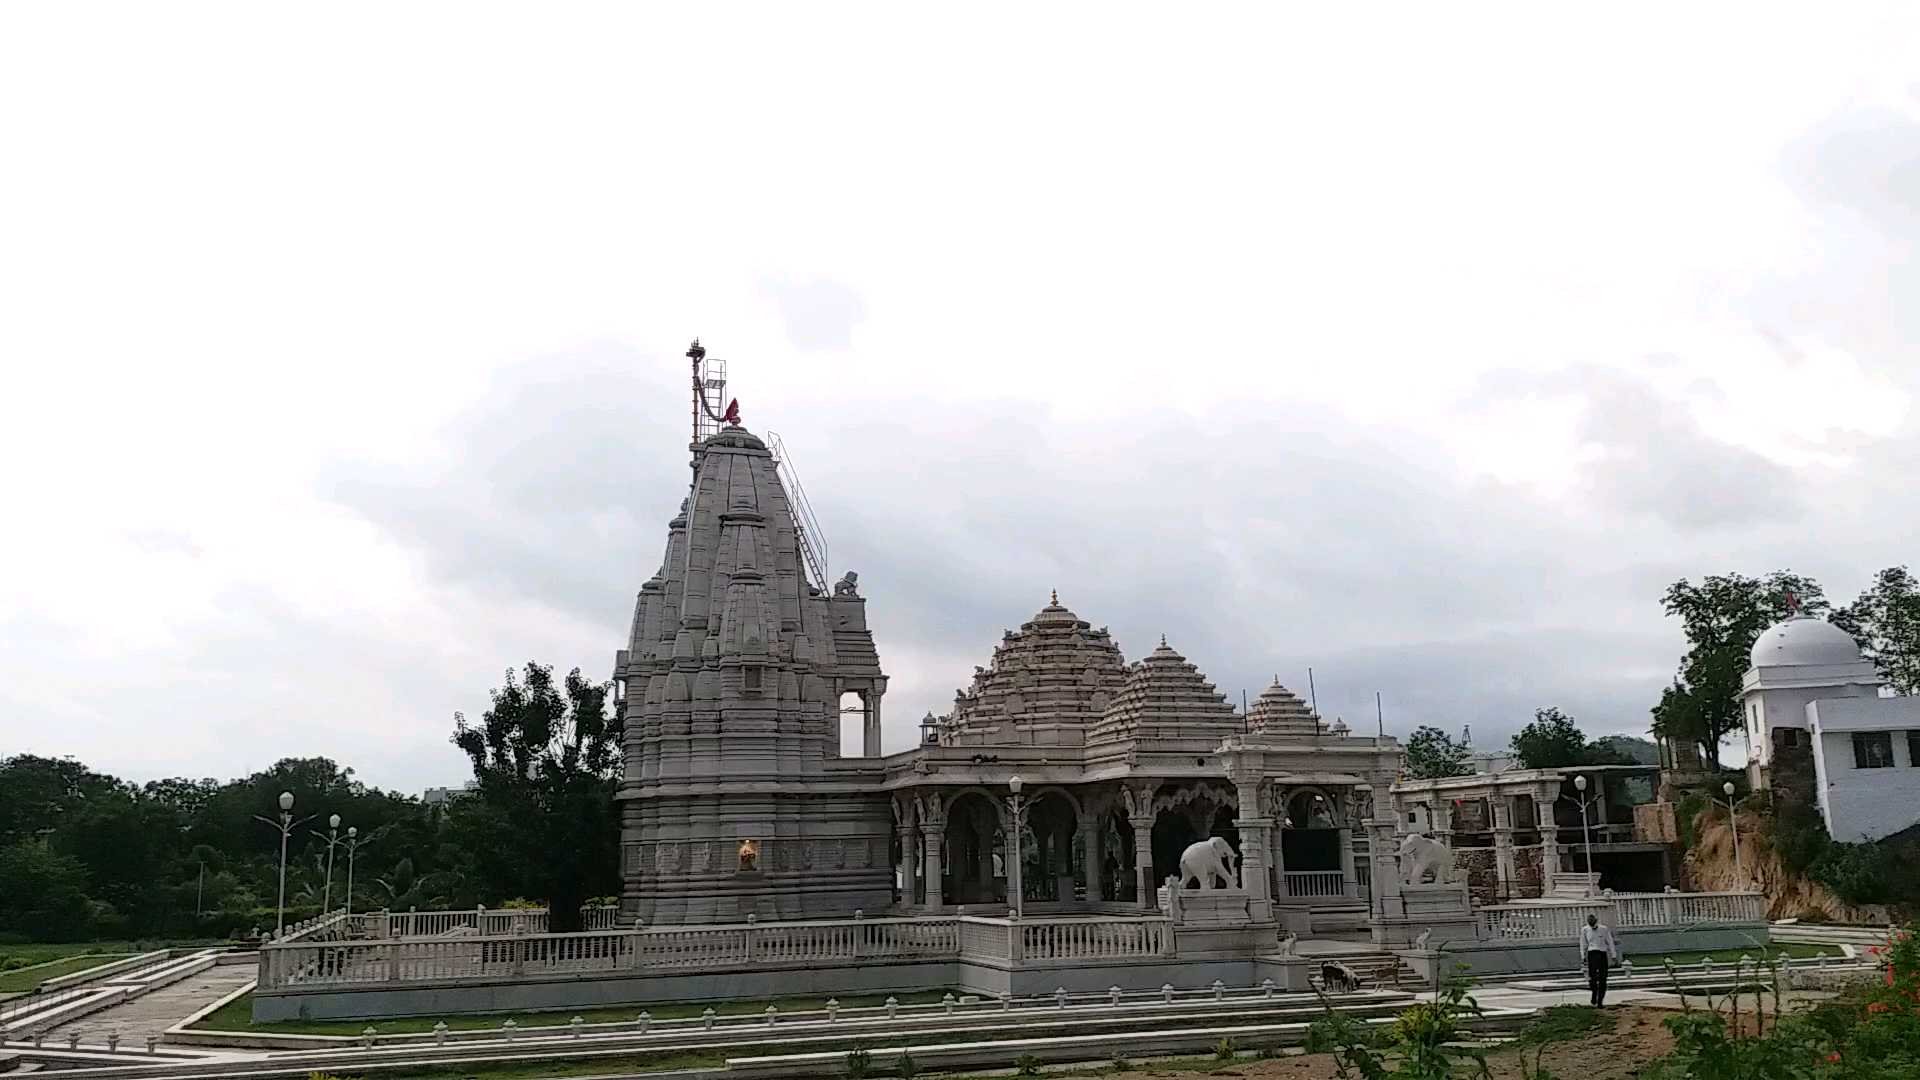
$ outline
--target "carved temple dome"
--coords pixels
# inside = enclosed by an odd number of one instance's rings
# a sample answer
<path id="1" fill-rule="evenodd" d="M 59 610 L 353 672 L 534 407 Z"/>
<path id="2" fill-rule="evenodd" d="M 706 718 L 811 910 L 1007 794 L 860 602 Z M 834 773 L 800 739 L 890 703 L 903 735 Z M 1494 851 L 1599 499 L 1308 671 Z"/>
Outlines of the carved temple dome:
<path id="1" fill-rule="evenodd" d="M 1221 737 L 1242 732 L 1242 717 L 1197 667 L 1168 645 L 1163 635 L 1159 646 L 1145 659 L 1130 666 L 1122 690 L 1111 701 L 1089 741 L 1129 738 Z"/>
<path id="2" fill-rule="evenodd" d="M 1087 730 L 1095 726 L 1127 681 L 1127 670 L 1119 648 L 1106 628 L 1096 629 L 1059 603 L 1056 593 L 1047 605 L 1017 630 L 1006 632 L 986 668 L 977 668 L 971 685 L 956 695 L 953 713 L 942 722 L 943 741 L 1078 744 L 1084 742 Z"/>
<path id="3" fill-rule="evenodd" d="M 1273 683 L 1259 695 L 1248 710 L 1247 726 L 1250 733 L 1317 735 L 1325 730 L 1324 725 L 1309 705 L 1281 684 L 1276 675 Z"/>

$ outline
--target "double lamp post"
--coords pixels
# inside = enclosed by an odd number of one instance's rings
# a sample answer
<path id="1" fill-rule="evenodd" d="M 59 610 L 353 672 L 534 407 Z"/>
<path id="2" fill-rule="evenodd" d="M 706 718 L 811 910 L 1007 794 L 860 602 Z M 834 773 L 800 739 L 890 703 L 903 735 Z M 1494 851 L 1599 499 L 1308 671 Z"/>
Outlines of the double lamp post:
<path id="1" fill-rule="evenodd" d="M 276 937 L 284 933 L 286 902 L 286 867 L 290 834 L 297 827 L 312 819 L 314 815 L 296 820 L 292 814 L 295 798 L 291 791 L 283 791 L 278 797 L 279 811 L 276 819 L 255 814 L 256 819 L 276 828 L 281 834 L 276 925 Z M 323 835 L 313 829 L 314 836 L 325 840 L 327 847 L 326 880 L 323 896 L 322 912 L 331 910 L 331 892 L 335 847 L 347 847 L 347 868 L 346 899 L 347 913 L 351 914 L 354 862 L 358 844 L 357 826 L 348 826 L 344 841 L 338 836 L 342 818 L 336 813 L 329 816 L 327 833 Z"/>

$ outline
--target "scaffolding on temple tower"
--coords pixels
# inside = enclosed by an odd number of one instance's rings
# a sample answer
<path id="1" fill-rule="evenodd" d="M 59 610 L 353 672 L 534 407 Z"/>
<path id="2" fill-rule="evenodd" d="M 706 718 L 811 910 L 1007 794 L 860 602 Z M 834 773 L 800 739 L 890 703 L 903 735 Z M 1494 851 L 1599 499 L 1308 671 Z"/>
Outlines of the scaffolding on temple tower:
<path id="1" fill-rule="evenodd" d="M 692 429 L 694 446 L 719 432 L 723 426 L 739 424 L 738 400 L 727 396 L 726 361 L 718 357 L 712 357 L 696 337 L 686 354 L 692 365 Z M 766 440 L 781 482 L 787 493 L 795 524 L 799 549 L 815 587 L 824 592 L 829 588 L 827 539 L 807 499 L 783 442 L 777 433 L 769 431 Z"/>

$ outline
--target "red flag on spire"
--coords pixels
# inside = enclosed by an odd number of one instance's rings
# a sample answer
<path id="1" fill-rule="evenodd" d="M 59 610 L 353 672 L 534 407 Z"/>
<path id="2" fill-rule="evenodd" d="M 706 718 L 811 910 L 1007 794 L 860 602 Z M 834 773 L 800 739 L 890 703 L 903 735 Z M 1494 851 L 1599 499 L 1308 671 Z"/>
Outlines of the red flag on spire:
<path id="1" fill-rule="evenodd" d="M 730 400 L 723 416 L 724 421 L 729 424 L 737 426 L 740 422 L 739 404 L 737 398 Z"/>
<path id="2" fill-rule="evenodd" d="M 1799 601 L 1792 589 L 1784 590 L 1785 604 L 1789 616 L 1797 614 L 1799 607 Z"/>

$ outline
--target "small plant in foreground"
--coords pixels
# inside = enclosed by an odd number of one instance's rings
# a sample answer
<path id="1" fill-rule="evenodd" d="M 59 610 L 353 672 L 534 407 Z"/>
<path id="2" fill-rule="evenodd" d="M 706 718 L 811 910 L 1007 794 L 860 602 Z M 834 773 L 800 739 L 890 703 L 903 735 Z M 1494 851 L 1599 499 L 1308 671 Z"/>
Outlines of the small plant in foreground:
<path id="1" fill-rule="evenodd" d="M 863 1048 L 857 1047 L 846 1054 L 845 1073 L 849 1080 L 865 1080 L 871 1068 L 871 1053 Z"/>
<path id="2" fill-rule="evenodd" d="M 911 1080 L 919 1074 L 919 1068 L 909 1052 L 903 1050 L 893 1066 L 894 1075 L 905 1080 Z"/>
<path id="3" fill-rule="evenodd" d="M 1215 1049 L 1215 1059 L 1221 1061 L 1229 1061 L 1235 1058 L 1237 1051 L 1237 1045 L 1231 1037 L 1220 1039 Z"/>
<path id="4" fill-rule="evenodd" d="M 1042 1064 L 1039 1058 L 1031 1054 L 1027 1054 L 1017 1058 L 1014 1064 L 1017 1076 L 1041 1076 Z"/>

